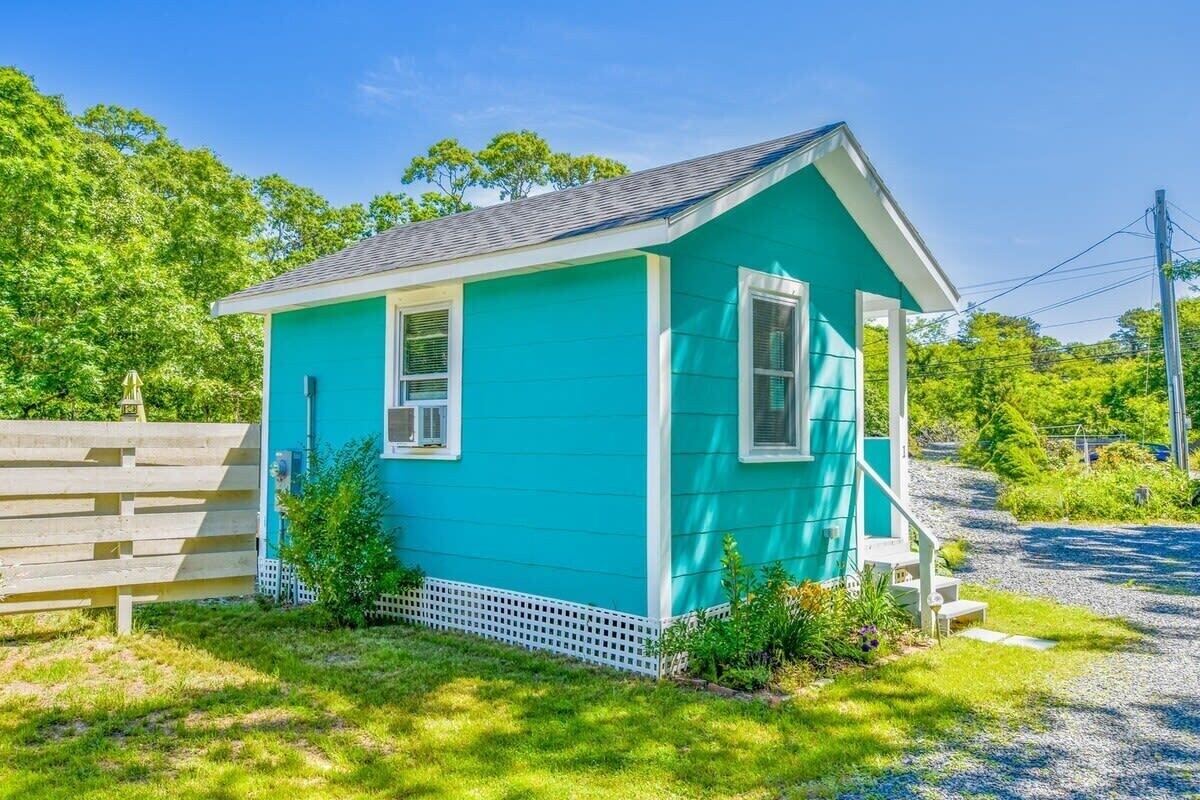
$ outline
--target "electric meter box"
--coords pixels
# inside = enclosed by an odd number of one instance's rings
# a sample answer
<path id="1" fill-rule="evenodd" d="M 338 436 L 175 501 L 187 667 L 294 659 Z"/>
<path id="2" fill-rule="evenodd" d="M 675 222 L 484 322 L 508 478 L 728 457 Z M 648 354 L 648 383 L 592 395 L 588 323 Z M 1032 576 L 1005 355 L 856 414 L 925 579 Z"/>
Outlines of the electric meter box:
<path id="1" fill-rule="evenodd" d="M 292 493 L 298 486 L 297 479 L 301 470 L 302 453 L 298 450 L 282 450 L 276 452 L 271 470 L 274 481 L 274 510 L 281 510 L 278 498 L 281 493 Z"/>

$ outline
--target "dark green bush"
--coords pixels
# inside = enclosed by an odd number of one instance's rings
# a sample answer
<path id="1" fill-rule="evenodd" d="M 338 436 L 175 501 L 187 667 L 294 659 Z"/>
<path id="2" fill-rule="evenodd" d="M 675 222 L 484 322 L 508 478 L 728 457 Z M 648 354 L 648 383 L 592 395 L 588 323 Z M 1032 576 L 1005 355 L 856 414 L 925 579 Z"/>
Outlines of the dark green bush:
<path id="1" fill-rule="evenodd" d="M 980 432 L 976 443 L 962 451 L 964 460 L 995 472 L 1006 480 L 1019 483 L 1035 480 L 1049 463 L 1046 453 L 1033 426 L 1010 403 L 1002 403 Z"/>
<path id="2" fill-rule="evenodd" d="M 283 559 L 294 566 L 300 579 L 317 593 L 316 605 L 333 625 L 363 626 L 378 597 L 420 585 L 421 575 L 417 570 L 403 566 L 393 552 L 392 538 L 382 525 L 387 500 L 378 476 L 380 447 L 377 441 L 369 438 L 350 442 L 334 452 L 319 447 L 308 461 L 297 494 L 280 494 L 280 503 L 287 520 L 289 534 L 280 550 Z"/>

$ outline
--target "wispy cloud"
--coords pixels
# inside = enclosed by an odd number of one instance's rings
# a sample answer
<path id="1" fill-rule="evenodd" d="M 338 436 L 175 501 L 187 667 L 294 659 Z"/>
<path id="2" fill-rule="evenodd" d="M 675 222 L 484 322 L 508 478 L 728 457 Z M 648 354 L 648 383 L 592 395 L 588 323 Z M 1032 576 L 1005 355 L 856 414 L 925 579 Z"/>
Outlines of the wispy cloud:
<path id="1" fill-rule="evenodd" d="M 414 59 L 407 57 L 392 56 L 385 67 L 369 71 L 357 84 L 356 89 L 360 100 L 370 107 L 384 106 L 390 108 L 398 108 L 407 107 L 429 97 L 431 89 L 428 79 L 417 69 Z"/>

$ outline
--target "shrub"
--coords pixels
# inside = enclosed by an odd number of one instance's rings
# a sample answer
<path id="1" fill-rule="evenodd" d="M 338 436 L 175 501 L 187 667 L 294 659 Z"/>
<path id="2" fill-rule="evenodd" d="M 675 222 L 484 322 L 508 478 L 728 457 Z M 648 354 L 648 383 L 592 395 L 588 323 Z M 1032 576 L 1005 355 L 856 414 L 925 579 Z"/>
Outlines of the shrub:
<path id="1" fill-rule="evenodd" d="M 1068 439 L 1052 439 L 1047 442 L 1045 447 L 1048 465 L 1053 468 L 1064 468 L 1081 464 L 1083 456 L 1072 440 Z"/>
<path id="2" fill-rule="evenodd" d="M 1143 464 L 1120 463 L 1104 468 L 1047 473 L 1034 483 L 1008 486 L 1001 494 L 998 505 L 1022 520 L 1060 520 L 1066 518 L 1079 521 L 1149 522 L 1157 520 L 1200 522 L 1200 510 L 1193 505 L 1194 482 L 1184 473 L 1165 464 L 1153 463 Z M 1149 501 L 1143 506 L 1134 501 L 1135 490 L 1141 486 L 1150 488 Z"/>
<path id="3" fill-rule="evenodd" d="M 964 539 L 955 539 L 944 544 L 938 552 L 938 554 L 947 569 L 952 570 L 958 569 L 964 565 L 968 557 L 969 543 Z"/>
<path id="4" fill-rule="evenodd" d="M 283 559 L 294 566 L 300 579 L 317 593 L 316 605 L 331 623 L 342 626 L 362 626 L 379 596 L 420 585 L 420 572 L 403 566 L 393 553 L 391 537 L 382 524 L 387 497 L 381 488 L 378 471 L 380 448 L 376 441 L 369 438 L 348 443 L 336 451 L 315 449 L 301 478 L 297 494 L 280 494 L 280 504 L 288 523 L 289 534 L 280 551 Z"/>
<path id="5" fill-rule="evenodd" d="M 1136 443 L 1128 441 L 1116 441 L 1097 449 L 1097 458 L 1094 465 L 1098 469 L 1116 469 L 1126 465 L 1145 465 L 1157 463 L 1152 453 L 1142 446 Z"/>
<path id="6" fill-rule="evenodd" d="M 976 446 L 964 450 L 964 458 L 978 465 L 991 470 L 1009 481 L 1020 483 L 1035 480 L 1047 464 L 1047 457 L 1035 430 L 1013 405 L 1003 402 L 980 432 Z"/>

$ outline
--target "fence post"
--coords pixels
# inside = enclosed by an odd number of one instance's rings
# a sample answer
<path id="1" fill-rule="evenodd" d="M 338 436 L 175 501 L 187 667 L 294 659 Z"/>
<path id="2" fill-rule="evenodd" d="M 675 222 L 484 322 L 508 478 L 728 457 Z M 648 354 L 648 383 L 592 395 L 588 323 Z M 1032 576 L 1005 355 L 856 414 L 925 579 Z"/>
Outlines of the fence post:
<path id="1" fill-rule="evenodd" d="M 142 382 L 136 371 L 130 370 L 122 382 L 123 395 L 120 405 L 122 422 L 144 422 L 146 418 L 141 393 Z M 116 630 L 119 635 L 132 633 L 133 597 L 133 588 L 129 586 L 118 586 L 116 597 Z M 135 514 L 135 492 L 124 492 L 119 494 L 119 506 L 118 511 L 123 523 L 133 521 L 128 518 Z M 121 468 L 132 471 L 136 465 L 136 451 L 134 446 L 121 448 Z M 122 560 L 133 560 L 133 544 L 132 540 L 118 542 L 118 558 Z"/>

